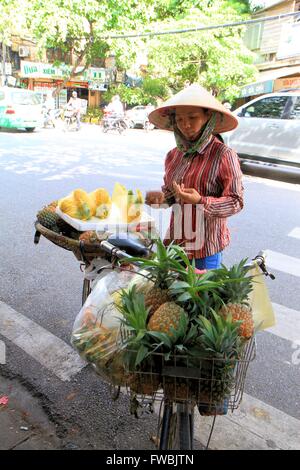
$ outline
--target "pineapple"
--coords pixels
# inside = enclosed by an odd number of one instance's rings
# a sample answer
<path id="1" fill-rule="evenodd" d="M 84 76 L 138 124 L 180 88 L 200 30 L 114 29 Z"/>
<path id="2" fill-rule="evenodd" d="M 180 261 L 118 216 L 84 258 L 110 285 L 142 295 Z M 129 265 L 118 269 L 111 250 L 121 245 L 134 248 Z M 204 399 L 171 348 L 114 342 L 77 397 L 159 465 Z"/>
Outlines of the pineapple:
<path id="1" fill-rule="evenodd" d="M 229 303 L 221 308 L 219 312 L 222 315 L 226 317 L 229 315 L 231 315 L 233 321 L 242 321 L 239 330 L 239 335 L 245 339 L 249 339 L 253 336 L 254 330 L 254 322 L 251 310 L 248 306 L 238 303 Z"/>
<path id="2" fill-rule="evenodd" d="M 200 335 L 197 341 L 199 350 L 199 356 L 201 359 L 195 361 L 199 363 L 194 366 L 201 368 L 200 391 L 199 401 L 209 404 L 213 406 L 221 402 L 225 397 L 229 395 L 234 384 L 234 370 L 236 361 L 239 357 L 242 350 L 242 343 L 239 334 L 240 321 L 234 322 L 231 316 L 226 317 L 219 315 L 212 310 L 210 320 L 200 315 L 197 321 L 200 331 Z"/>
<path id="3" fill-rule="evenodd" d="M 183 309 L 178 305 L 174 302 L 165 302 L 154 312 L 149 321 L 147 327 L 148 330 L 155 331 L 167 334 L 171 338 L 175 336 L 173 330 L 177 331 L 179 329 L 181 317 L 186 315 Z"/>
<path id="4" fill-rule="evenodd" d="M 54 231 L 55 232 L 60 233 L 60 230 L 57 224 L 60 218 L 55 212 L 55 207 L 54 210 L 52 206 L 50 207 L 45 207 L 38 212 L 37 215 L 37 219 L 39 223 L 50 230 Z"/>
<path id="5" fill-rule="evenodd" d="M 247 303 L 249 293 L 253 290 L 253 276 L 247 275 L 250 268 L 245 266 L 246 260 L 242 260 L 239 264 L 235 265 L 228 269 L 224 266 L 217 273 L 218 278 L 223 280 L 224 286 L 221 290 L 221 294 L 224 305 L 220 308 L 219 313 L 225 317 L 231 315 L 233 321 L 240 321 L 242 322 L 239 329 L 239 333 L 243 338 L 248 339 L 254 334 L 254 323 L 250 306 Z"/>
<path id="6" fill-rule="evenodd" d="M 121 294 L 121 305 L 117 306 L 123 315 L 122 322 L 126 330 L 123 334 L 126 347 L 124 351 L 124 360 L 128 370 L 132 373 L 128 384 L 134 392 L 151 395 L 158 389 L 159 383 L 158 373 L 155 372 L 155 365 L 151 356 L 149 355 L 151 351 L 151 346 L 147 332 L 146 323 L 149 311 L 146 307 L 144 302 L 144 298 L 142 294 L 136 292 L 135 285 L 131 289 L 123 290 Z M 148 374 L 142 372 L 148 370 Z M 149 370 L 153 372 L 149 375 Z"/>
<path id="7" fill-rule="evenodd" d="M 141 271 L 147 270 L 149 282 L 143 283 L 141 287 L 137 287 L 137 291 L 145 295 L 145 304 L 149 310 L 149 319 L 154 312 L 163 304 L 172 300 L 172 298 L 168 288 L 175 278 L 176 270 L 183 269 L 178 261 L 178 255 L 171 244 L 166 248 L 160 239 L 157 239 L 156 244 L 157 250 L 151 259 L 139 258 L 131 258 L 132 261 L 138 261 Z"/>

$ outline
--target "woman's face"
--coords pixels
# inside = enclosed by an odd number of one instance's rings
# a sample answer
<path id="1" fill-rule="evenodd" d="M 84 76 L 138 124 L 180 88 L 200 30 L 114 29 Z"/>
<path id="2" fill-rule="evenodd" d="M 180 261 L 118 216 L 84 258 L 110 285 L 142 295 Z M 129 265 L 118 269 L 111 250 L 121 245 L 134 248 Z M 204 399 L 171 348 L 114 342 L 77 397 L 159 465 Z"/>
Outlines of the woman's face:
<path id="1" fill-rule="evenodd" d="M 175 121 L 178 128 L 185 138 L 189 140 L 194 140 L 198 135 L 203 126 L 204 126 L 210 117 L 209 111 L 207 112 L 201 108 L 196 108 L 192 106 L 183 106 L 176 109 Z"/>

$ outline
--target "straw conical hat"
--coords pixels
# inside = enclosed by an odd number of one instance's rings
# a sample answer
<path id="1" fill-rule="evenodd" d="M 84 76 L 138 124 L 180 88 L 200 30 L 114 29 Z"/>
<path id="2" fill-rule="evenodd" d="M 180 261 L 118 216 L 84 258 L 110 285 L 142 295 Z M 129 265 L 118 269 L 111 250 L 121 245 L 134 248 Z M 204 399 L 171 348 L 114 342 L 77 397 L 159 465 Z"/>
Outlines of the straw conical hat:
<path id="1" fill-rule="evenodd" d="M 193 84 L 190 86 L 183 89 L 149 114 L 149 121 L 159 128 L 169 130 L 173 129 L 170 118 L 170 113 L 180 106 L 192 106 L 210 109 L 218 112 L 216 125 L 213 133 L 217 133 L 229 131 L 237 127 L 238 121 L 235 116 L 206 90 L 198 84 Z"/>

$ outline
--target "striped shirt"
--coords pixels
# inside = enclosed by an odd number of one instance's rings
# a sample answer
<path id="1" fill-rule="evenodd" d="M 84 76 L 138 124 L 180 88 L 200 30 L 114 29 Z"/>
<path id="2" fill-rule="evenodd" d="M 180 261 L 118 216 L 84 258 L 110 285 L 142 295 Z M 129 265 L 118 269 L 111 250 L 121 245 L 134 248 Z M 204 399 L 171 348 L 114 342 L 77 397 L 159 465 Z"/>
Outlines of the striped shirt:
<path id="1" fill-rule="evenodd" d="M 178 148 L 174 148 L 166 155 L 165 166 L 164 184 L 162 187 L 167 203 L 172 206 L 172 212 L 169 229 L 164 240 L 167 245 L 172 239 L 184 248 L 190 258 L 202 258 L 213 255 L 223 250 L 230 243 L 230 236 L 227 224 L 227 217 L 237 213 L 243 208 L 243 196 L 242 175 L 237 154 L 231 149 L 221 142 L 217 138 L 212 136 L 208 143 L 201 152 L 192 157 L 186 158 Z M 195 205 L 185 204 L 175 199 L 172 185 L 173 181 L 184 184 L 185 188 L 195 188 L 201 196 L 200 204 Z"/>

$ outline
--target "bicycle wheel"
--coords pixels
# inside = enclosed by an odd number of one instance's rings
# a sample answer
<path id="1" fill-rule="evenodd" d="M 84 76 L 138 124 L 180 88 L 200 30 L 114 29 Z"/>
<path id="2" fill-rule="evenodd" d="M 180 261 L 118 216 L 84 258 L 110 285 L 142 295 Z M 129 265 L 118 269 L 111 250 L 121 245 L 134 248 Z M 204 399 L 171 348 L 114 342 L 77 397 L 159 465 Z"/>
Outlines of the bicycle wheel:
<path id="1" fill-rule="evenodd" d="M 88 279 L 84 279 L 83 283 L 82 296 L 82 305 L 84 304 L 87 298 L 91 291 L 90 282 Z"/>
<path id="2" fill-rule="evenodd" d="M 184 404 L 165 403 L 161 426 L 159 450 L 193 450 L 194 419 L 194 405 Z"/>

